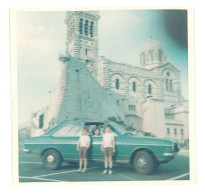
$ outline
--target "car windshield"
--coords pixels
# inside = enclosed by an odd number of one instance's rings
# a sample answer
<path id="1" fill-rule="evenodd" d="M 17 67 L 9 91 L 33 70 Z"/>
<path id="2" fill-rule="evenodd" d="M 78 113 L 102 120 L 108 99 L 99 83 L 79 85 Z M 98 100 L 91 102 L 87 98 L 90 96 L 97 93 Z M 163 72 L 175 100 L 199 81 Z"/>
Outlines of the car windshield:
<path id="1" fill-rule="evenodd" d="M 50 135 L 62 126 L 63 126 L 67 123 L 64 121 L 58 124 L 54 127 L 52 127 L 52 128 L 47 130 L 43 135 L 48 136 L 46 135 Z"/>
<path id="2" fill-rule="evenodd" d="M 110 122 L 110 120 L 108 124 L 112 126 L 116 132 L 120 134 L 121 135 L 123 135 L 127 133 L 126 129 L 121 125 L 118 124 L 114 122 Z"/>
<path id="3" fill-rule="evenodd" d="M 52 134 L 53 137 L 60 137 L 75 136 L 80 136 L 81 134 L 81 125 L 77 123 L 71 123 L 73 122 L 69 123 L 64 126 Z"/>

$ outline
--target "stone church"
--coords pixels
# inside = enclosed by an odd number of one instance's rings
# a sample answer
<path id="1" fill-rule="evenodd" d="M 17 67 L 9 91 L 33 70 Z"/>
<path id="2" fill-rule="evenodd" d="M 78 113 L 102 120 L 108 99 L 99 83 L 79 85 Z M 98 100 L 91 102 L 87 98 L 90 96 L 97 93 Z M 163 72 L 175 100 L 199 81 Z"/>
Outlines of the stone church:
<path id="1" fill-rule="evenodd" d="M 67 32 L 66 41 L 66 52 L 60 52 L 59 59 L 61 63 L 61 73 L 57 87 L 50 93 L 50 101 L 46 107 L 39 111 L 32 114 L 32 126 L 37 129 L 47 129 L 64 120 L 80 119 L 101 121 L 113 117 L 138 130 L 151 133 L 157 137 L 177 140 L 182 141 L 189 137 L 189 120 L 188 101 L 183 99 L 181 88 L 180 72 L 174 65 L 167 61 L 166 53 L 161 44 L 157 40 L 151 39 L 145 43 L 141 50 L 139 57 L 139 65 L 135 66 L 117 62 L 98 55 L 98 24 L 100 17 L 98 11 L 75 11 L 71 12 L 67 12 L 65 20 Z"/>

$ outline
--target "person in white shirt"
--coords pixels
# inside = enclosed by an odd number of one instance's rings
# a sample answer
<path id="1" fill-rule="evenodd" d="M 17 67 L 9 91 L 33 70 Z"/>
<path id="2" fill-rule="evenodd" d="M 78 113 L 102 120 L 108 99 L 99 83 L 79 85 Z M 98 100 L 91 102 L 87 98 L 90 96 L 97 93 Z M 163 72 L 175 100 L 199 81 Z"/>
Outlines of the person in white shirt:
<path id="1" fill-rule="evenodd" d="M 106 126 L 105 129 L 106 132 L 103 136 L 101 148 L 102 152 L 104 153 L 105 161 L 104 160 L 105 170 L 104 169 L 103 174 L 106 174 L 108 171 L 108 164 L 110 169 L 109 172 L 109 174 L 112 174 L 112 157 L 115 152 L 115 146 L 114 135 L 111 130 L 109 126 Z"/>
<path id="2" fill-rule="evenodd" d="M 87 167 L 87 153 L 88 149 L 90 146 L 90 137 L 88 135 L 88 130 L 85 126 L 82 131 L 82 135 L 81 135 L 77 145 L 77 149 L 79 152 L 79 168 L 78 172 L 80 173 L 81 172 L 85 172 Z M 84 162 L 84 168 L 82 171 L 83 160 Z"/>

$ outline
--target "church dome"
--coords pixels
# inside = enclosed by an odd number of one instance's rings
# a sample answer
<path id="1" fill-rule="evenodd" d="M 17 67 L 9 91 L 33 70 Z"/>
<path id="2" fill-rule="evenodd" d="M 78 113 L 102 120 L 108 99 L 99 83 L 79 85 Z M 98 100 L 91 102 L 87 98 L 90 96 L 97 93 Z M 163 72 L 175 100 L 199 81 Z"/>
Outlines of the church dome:
<path id="1" fill-rule="evenodd" d="M 152 39 L 150 40 L 143 45 L 142 50 L 142 51 L 157 50 L 163 50 L 163 47 L 159 41 Z"/>
<path id="2" fill-rule="evenodd" d="M 144 44 L 141 50 L 140 55 L 140 65 L 144 67 L 145 68 L 150 69 L 163 64 L 166 62 L 166 55 L 162 45 L 159 41 L 152 39 L 149 40 L 149 41 Z"/>

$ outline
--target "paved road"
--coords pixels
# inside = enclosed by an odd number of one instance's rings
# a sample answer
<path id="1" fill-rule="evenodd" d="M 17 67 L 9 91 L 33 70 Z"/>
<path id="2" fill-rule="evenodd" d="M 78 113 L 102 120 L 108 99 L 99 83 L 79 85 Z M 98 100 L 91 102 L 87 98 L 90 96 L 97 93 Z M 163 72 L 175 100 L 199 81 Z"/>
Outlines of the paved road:
<path id="1" fill-rule="evenodd" d="M 158 169 L 154 171 L 152 175 L 143 175 L 137 174 L 132 166 L 124 165 L 114 165 L 113 170 L 113 175 L 102 175 L 103 167 L 102 163 L 97 164 L 95 163 L 89 164 L 88 169 L 86 173 L 78 173 L 77 170 L 78 169 L 77 165 L 73 165 L 65 163 L 63 163 L 60 169 L 56 170 L 45 170 L 41 163 L 41 159 L 37 157 L 33 157 L 26 153 L 19 153 L 19 182 L 65 182 L 70 181 L 68 182 L 87 181 L 139 181 L 162 180 L 189 180 L 189 156 L 186 154 L 178 154 L 174 160 L 168 163 L 160 165 Z"/>

